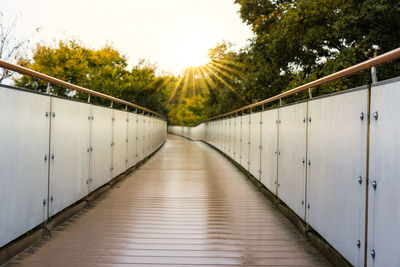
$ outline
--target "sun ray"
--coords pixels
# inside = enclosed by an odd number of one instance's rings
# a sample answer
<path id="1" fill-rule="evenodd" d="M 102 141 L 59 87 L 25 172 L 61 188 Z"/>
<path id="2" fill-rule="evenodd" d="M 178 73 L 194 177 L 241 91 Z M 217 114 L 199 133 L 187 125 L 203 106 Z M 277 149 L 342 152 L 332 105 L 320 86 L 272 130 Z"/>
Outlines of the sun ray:
<path id="1" fill-rule="evenodd" d="M 219 62 L 229 65 L 233 65 L 240 68 L 244 68 L 245 66 L 245 64 L 241 62 L 227 59 L 218 59 L 218 63 Z M 212 62 L 216 62 L 215 60 Z"/>
<path id="2" fill-rule="evenodd" d="M 205 89 L 206 90 L 209 91 L 209 87 L 205 81 L 205 78 L 201 70 L 201 67 L 197 68 L 196 67 L 196 72 L 200 78 L 199 77 L 199 82 L 200 86 L 198 86 L 202 89 L 200 89 L 200 93 L 203 94 Z"/>
<path id="3" fill-rule="evenodd" d="M 224 69 L 226 71 L 230 72 L 230 75 L 236 75 L 240 77 L 241 75 L 242 77 L 242 72 L 240 71 L 223 64 L 222 64 L 218 62 L 210 62 L 209 64 L 219 69 Z"/>
<path id="4" fill-rule="evenodd" d="M 183 103 L 182 102 L 186 96 L 187 92 L 187 87 L 189 80 L 189 75 L 187 73 L 187 69 L 185 73 L 185 78 L 181 92 L 180 98 L 179 99 L 179 103 Z"/>
<path id="5" fill-rule="evenodd" d="M 210 66 L 204 66 L 208 71 L 209 69 L 209 72 L 213 75 L 226 86 L 227 86 L 227 88 L 240 98 L 242 100 L 247 103 L 250 103 L 244 99 L 243 96 L 242 96 L 229 84 L 209 67 Z"/>
<path id="6" fill-rule="evenodd" d="M 209 74 L 205 68 L 205 66 L 203 66 L 199 68 L 200 71 L 205 79 L 204 79 L 208 86 L 207 86 L 210 90 L 208 91 L 212 91 L 214 89 L 212 88 L 217 88 L 217 87 L 214 81 L 210 76 Z"/>
<path id="7" fill-rule="evenodd" d="M 156 94 L 170 82 L 173 77 L 174 76 L 168 76 L 163 82 L 160 86 L 158 86 L 154 92 L 153 92 L 151 96 L 154 96 Z M 154 83 L 153 81 L 150 85 L 154 84 Z"/>
<path id="8" fill-rule="evenodd" d="M 178 81 L 175 86 L 172 93 L 169 98 L 167 102 L 167 104 L 169 104 L 175 96 L 178 88 L 183 79 L 183 76 L 180 76 Z"/>
<path id="9" fill-rule="evenodd" d="M 220 69 L 217 67 L 211 65 L 207 65 L 211 68 L 216 72 L 217 72 L 217 74 L 221 75 L 223 79 L 225 78 L 231 80 L 236 79 L 236 77 L 229 73 L 225 71 Z"/>

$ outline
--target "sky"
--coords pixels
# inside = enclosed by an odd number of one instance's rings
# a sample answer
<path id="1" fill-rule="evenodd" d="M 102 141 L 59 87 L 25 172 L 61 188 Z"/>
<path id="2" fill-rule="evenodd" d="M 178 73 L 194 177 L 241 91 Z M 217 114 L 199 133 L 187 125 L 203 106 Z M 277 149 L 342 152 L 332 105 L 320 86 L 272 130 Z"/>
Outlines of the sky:
<path id="1" fill-rule="evenodd" d="M 101 0 L 70 0 L 66 1 L 52 0 L 0 0 L 0 10 L 3 15 L 3 23 L 10 23 L 19 13 L 15 34 L 17 38 L 30 38 L 30 49 L 38 42 L 53 46 L 60 40 L 73 39 L 80 40 L 84 45 L 96 50 L 107 44 L 111 44 L 128 58 L 129 68 L 136 64 L 141 59 L 145 59 L 158 66 L 158 70 L 178 74 L 186 67 L 206 64 L 208 50 L 224 40 L 234 43 L 236 48 L 244 47 L 252 36 L 251 28 L 241 21 L 238 11 L 239 5 L 233 4 L 234 0 Z M 35 33 L 36 27 L 42 27 L 39 32 Z"/>

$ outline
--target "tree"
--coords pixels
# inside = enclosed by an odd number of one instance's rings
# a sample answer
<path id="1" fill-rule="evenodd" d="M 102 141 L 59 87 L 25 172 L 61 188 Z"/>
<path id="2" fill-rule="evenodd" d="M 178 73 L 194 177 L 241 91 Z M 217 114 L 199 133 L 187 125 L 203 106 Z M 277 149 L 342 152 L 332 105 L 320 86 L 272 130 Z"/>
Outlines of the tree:
<path id="1" fill-rule="evenodd" d="M 0 59 L 7 62 L 12 63 L 16 63 L 22 55 L 23 49 L 26 44 L 29 43 L 29 39 L 23 39 L 19 40 L 14 36 L 14 32 L 16 27 L 18 16 L 20 16 L 20 12 L 16 15 L 13 21 L 9 26 L 4 24 L 3 19 L 4 17 L 2 12 L 0 10 Z M 6 79 L 12 76 L 13 74 L 12 72 L 4 68 L 0 68 L 0 84 Z M 37 33 L 41 28 L 36 28 Z"/>
<path id="2" fill-rule="evenodd" d="M 302 84 L 313 79 L 319 78 L 333 72 L 350 66 L 400 46 L 400 1 L 369 0 L 365 1 L 349 0 L 282 0 L 278 1 L 262 0 L 238 0 L 234 2 L 240 4 L 240 14 L 244 22 L 251 26 L 255 36 L 246 52 L 246 62 L 250 69 L 245 79 L 246 86 L 260 90 L 264 87 L 268 91 L 275 93 L 290 89 L 296 84 Z M 343 81 L 348 87 L 368 83 L 369 75 L 359 75 Z M 386 73 L 382 78 L 393 76 L 398 71 L 398 67 L 384 67 L 380 73 Z M 328 91 L 336 89 L 331 87 Z"/>
<path id="3" fill-rule="evenodd" d="M 205 106 L 206 100 L 202 95 L 198 95 L 188 98 L 184 98 L 179 104 L 172 107 L 169 112 L 168 115 L 171 124 L 176 125 L 194 125 L 200 121 L 207 118 Z"/>
<path id="4" fill-rule="evenodd" d="M 52 47 L 38 44 L 33 52 L 33 56 L 32 60 L 24 58 L 20 59 L 19 64 L 37 71 L 80 86 L 132 102 L 159 112 L 163 114 L 167 113 L 163 104 L 159 105 L 160 101 L 164 98 L 162 89 L 166 84 L 163 82 L 169 77 L 161 76 L 156 76 L 156 67 L 144 61 L 140 61 L 138 65 L 134 66 L 131 71 L 127 70 L 127 59 L 111 46 L 107 45 L 98 50 L 89 49 L 77 41 L 73 40 L 67 41 L 60 41 L 56 47 Z M 47 83 L 32 77 L 24 76 L 14 80 L 17 86 L 28 88 L 43 92 L 47 90 Z M 53 86 L 52 93 L 60 96 L 77 98 L 85 101 L 88 97 L 86 94 L 74 91 L 58 86 Z M 109 101 L 95 97 L 91 100 L 96 103 L 110 105 Z"/>

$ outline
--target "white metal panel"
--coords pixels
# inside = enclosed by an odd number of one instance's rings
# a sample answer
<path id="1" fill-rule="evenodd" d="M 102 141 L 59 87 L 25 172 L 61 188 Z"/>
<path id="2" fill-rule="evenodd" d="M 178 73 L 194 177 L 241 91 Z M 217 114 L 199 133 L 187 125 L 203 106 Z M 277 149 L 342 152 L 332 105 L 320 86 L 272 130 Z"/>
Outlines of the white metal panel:
<path id="1" fill-rule="evenodd" d="M 159 119 L 155 118 L 154 119 L 154 149 L 157 149 L 159 144 L 159 136 L 160 132 L 159 129 L 160 123 Z"/>
<path id="2" fill-rule="evenodd" d="M 129 168 L 133 166 L 137 163 L 137 150 L 136 152 L 137 147 L 136 142 L 137 144 L 136 136 L 137 138 L 137 114 L 133 113 L 128 113 L 128 135 L 127 158 L 128 162 L 127 163 L 127 168 Z"/>
<path id="3" fill-rule="evenodd" d="M 144 116 L 144 137 L 144 144 L 143 151 L 144 157 L 147 157 L 150 153 L 149 147 L 150 145 L 150 119 L 148 116 Z"/>
<path id="4" fill-rule="evenodd" d="M 360 120 L 360 112 L 367 113 L 368 93 L 366 89 L 310 101 L 308 105 L 309 116 L 312 120 L 308 124 L 308 158 L 311 164 L 308 168 L 307 185 L 307 205 L 307 212 L 306 216 L 307 222 L 344 256 L 349 262 L 356 266 L 363 266 L 363 255 L 365 218 L 365 183 L 359 184 L 357 178 L 361 176 L 365 182 L 366 163 L 367 120 Z M 360 249 L 356 246 L 358 239 L 362 245 Z"/>
<path id="5" fill-rule="evenodd" d="M 222 145 L 223 143 L 222 148 L 224 153 L 227 154 L 228 154 L 228 139 L 229 137 L 228 132 L 229 134 L 228 127 L 228 119 L 224 119 L 222 122 Z"/>
<path id="6" fill-rule="evenodd" d="M 241 138 L 242 142 L 241 141 L 240 161 L 240 165 L 247 170 L 248 170 L 250 158 L 249 159 L 250 133 L 250 115 L 246 115 L 242 116 L 242 134 Z"/>
<path id="7" fill-rule="evenodd" d="M 162 141 L 162 120 L 161 120 L 157 118 L 156 121 L 156 148 L 157 148 L 161 145 Z"/>
<path id="8" fill-rule="evenodd" d="M 207 122 L 207 141 L 208 143 L 212 144 L 213 136 L 213 122 L 211 121 L 209 122 Z"/>
<path id="9" fill-rule="evenodd" d="M 255 177 L 260 180 L 260 163 L 261 149 L 260 151 L 261 143 L 261 123 L 260 125 L 261 119 L 261 113 L 254 113 L 250 115 L 250 122 L 251 120 L 250 129 L 250 159 L 249 172 Z"/>
<path id="10" fill-rule="evenodd" d="M 206 122 L 205 125 L 205 134 L 206 132 L 205 141 L 208 143 L 210 143 L 211 135 L 211 124 L 210 122 Z"/>
<path id="11" fill-rule="evenodd" d="M 143 116 L 143 130 L 144 128 L 143 135 L 143 158 L 147 157 L 149 154 L 149 119 L 147 116 Z"/>
<path id="12" fill-rule="evenodd" d="M 242 117 L 240 116 L 235 118 L 235 146 L 234 159 L 239 165 L 240 163 L 241 144 L 242 130 L 242 122 L 241 124 Z"/>
<path id="13" fill-rule="evenodd" d="M 91 168 L 90 170 L 92 182 L 89 185 L 90 192 L 110 181 L 111 177 L 112 153 L 112 126 L 113 110 L 108 108 L 96 106 L 92 106 L 92 116 L 93 116 L 91 132 L 91 145 L 93 149 L 91 153 Z"/>
<path id="14" fill-rule="evenodd" d="M 0 87 L 0 123 L 1 127 L 0 134 L 0 186 L 3 190 L 0 196 L 0 247 L 35 227 L 47 218 L 47 205 L 43 205 L 43 200 L 47 198 L 48 172 L 48 161 L 44 161 L 44 156 L 48 154 L 49 128 L 49 119 L 45 113 L 50 111 L 50 97 Z"/>
<path id="15" fill-rule="evenodd" d="M 233 124 L 233 120 L 234 119 L 230 118 L 228 119 L 227 120 L 227 155 L 231 158 L 233 158 L 233 153 L 232 148 L 233 150 L 233 145 L 232 141 L 233 139 L 232 132 Z"/>
<path id="16" fill-rule="evenodd" d="M 215 121 L 215 143 L 217 148 L 219 149 L 220 147 L 220 120 L 216 120 L 218 121 Z"/>
<path id="17" fill-rule="evenodd" d="M 222 120 L 219 120 L 219 148 L 223 153 L 224 151 L 224 120 L 220 119 Z"/>
<path id="18" fill-rule="evenodd" d="M 368 225 L 368 237 L 367 260 L 368 266 L 377 266 L 394 267 L 400 265 L 400 233 L 399 229 L 400 223 L 400 166 L 399 162 L 400 148 L 400 104 L 400 81 L 378 85 L 372 87 L 371 98 L 370 148 L 369 175 Z M 372 250 L 376 251 L 374 260 L 371 255 Z M 376 189 L 373 188 L 372 183 L 376 181 Z M 377 119 L 373 118 L 376 111 L 378 115 Z"/>
<path id="19" fill-rule="evenodd" d="M 151 152 L 151 145 L 152 129 L 152 118 L 148 116 L 146 119 L 147 123 L 147 130 L 148 128 L 147 136 L 148 140 L 147 141 L 147 156 L 151 154 L 152 150 Z"/>
<path id="20" fill-rule="evenodd" d="M 127 112 L 118 110 L 114 110 L 113 131 L 113 144 L 112 149 L 113 153 L 112 164 L 112 178 L 117 176 L 124 172 L 127 168 L 127 139 L 128 141 L 127 132 L 128 122 L 127 120 L 128 116 Z"/>
<path id="21" fill-rule="evenodd" d="M 190 129 L 192 130 L 191 137 L 194 140 L 205 140 L 206 126 L 206 124 L 204 123 L 202 123 Z"/>
<path id="22" fill-rule="evenodd" d="M 218 149 L 222 150 L 222 129 L 221 124 L 222 126 L 222 122 L 223 121 L 219 120 L 217 122 L 217 145 Z"/>
<path id="23" fill-rule="evenodd" d="M 305 196 L 306 162 L 306 150 L 307 112 L 307 103 L 300 103 L 298 104 L 285 107 L 279 109 L 279 142 L 278 165 L 278 196 L 283 201 L 298 215 L 303 219 L 305 219 Z"/>
<path id="24" fill-rule="evenodd" d="M 52 98 L 52 110 L 55 116 L 52 119 L 51 125 L 50 174 L 50 196 L 49 208 L 50 217 L 82 198 L 88 194 L 90 149 L 90 124 L 91 106 L 88 104 L 57 98 Z"/>
<path id="25" fill-rule="evenodd" d="M 219 150 L 220 148 L 220 120 L 216 120 L 215 123 L 215 145 Z"/>
<path id="26" fill-rule="evenodd" d="M 262 125 L 262 129 L 261 138 L 262 142 L 261 147 L 262 147 L 261 156 L 261 180 L 262 184 L 268 188 L 272 193 L 276 194 L 277 166 L 277 131 L 278 109 L 263 111 L 261 115 Z"/>
<path id="27" fill-rule="evenodd" d="M 144 158 L 144 152 L 143 154 L 144 149 L 145 131 L 145 118 L 143 115 L 139 115 L 138 113 L 137 118 L 138 135 L 137 138 L 137 159 L 138 163 L 140 161 Z"/>
<path id="28" fill-rule="evenodd" d="M 216 136 L 216 121 L 212 121 L 211 124 L 212 124 L 211 131 L 211 144 L 215 146 L 216 142 L 215 144 Z"/>
<path id="29" fill-rule="evenodd" d="M 223 150 L 223 122 L 222 120 L 218 120 L 218 147 L 222 152 Z"/>
<path id="30" fill-rule="evenodd" d="M 155 119 L 153 117 L 149 117 L 150 121 L 150 134 L 149 138 L 150 136 L 149 149 L 150 149 L 149 153 L 152 153 L 155 149 L 155 133 L 154 135 L 155 129 Z"/>
<path id="31" fill-rule="evenodd" d="M 216 148 L 217 146 L 217 132 L 218 130 L 217 125 L 217 121 L 213 121 L 213 128 L 212 133 L 213 131 L 213 136 L 212 140 L 213 139 L 212 143 Z"/>
<path id="32" fill-rule="evenodd" d="M 235 156 L 235 131 L 236 133 L 235 126 L 235 118 L 231 118 L 230 121 L 230 155 L 229 155 L 233 160 Z"/>
<path id="33" fill-rule="evenodd" d="M 159 119 L 157 119 L 156 124 L 157 128 L 156 129 L 157 140 L 156 142 L 158 148 L 160 146 L 162 141 L 161 142 L 162 138 L 162 121 Z"/>

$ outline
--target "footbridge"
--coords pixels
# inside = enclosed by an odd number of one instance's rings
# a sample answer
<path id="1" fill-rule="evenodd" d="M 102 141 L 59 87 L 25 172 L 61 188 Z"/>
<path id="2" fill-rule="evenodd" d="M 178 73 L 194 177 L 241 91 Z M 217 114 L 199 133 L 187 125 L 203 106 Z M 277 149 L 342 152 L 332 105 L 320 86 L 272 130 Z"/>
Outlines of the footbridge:
<path id="1" fill-rule="evenodd" d="M 400 266 L 400 163 L 400 78 L 376 81 L 376 67 L 400 58 L 400 48 L 390 52 L 268 99 L 204 121 L 193 127 L 167 126 L 166 118 L 146 108 L 15 65 L 0 61 L 0 66 L 39 79 L 109 101 L 110 106 L 99 106 L 87 101 L 81 101 L 4 85 L 0 85 L 0 264 L 30 266 L 266 266 Z M 373 75 L 371 84 L 318 97 L 286 105 L 265 106 L 271 102 L 371 68 Z"/>

